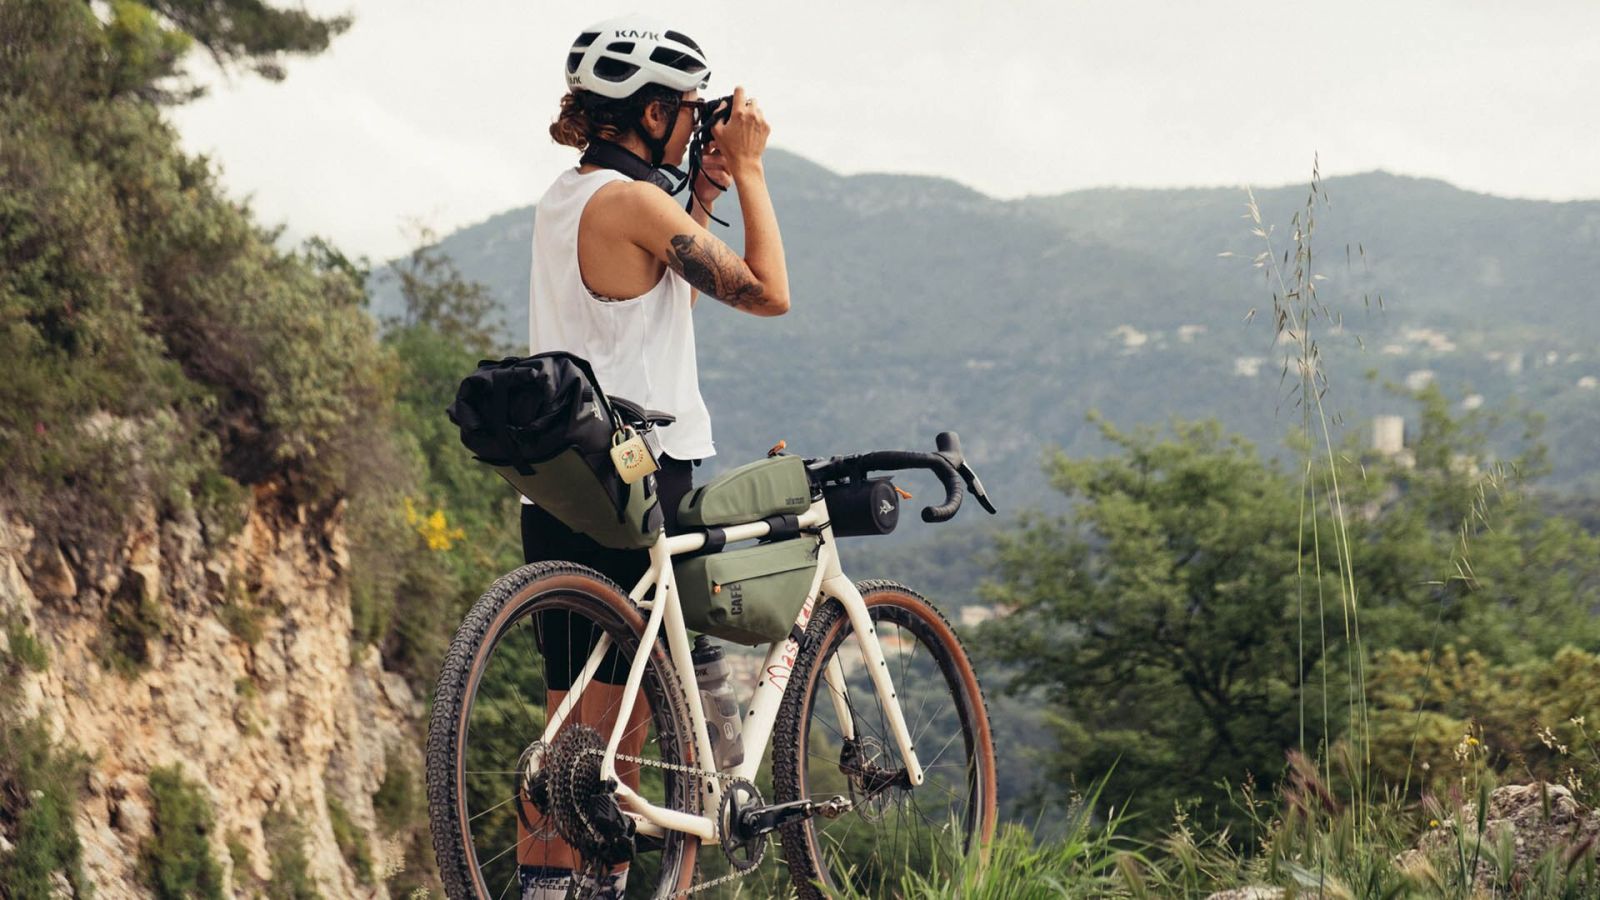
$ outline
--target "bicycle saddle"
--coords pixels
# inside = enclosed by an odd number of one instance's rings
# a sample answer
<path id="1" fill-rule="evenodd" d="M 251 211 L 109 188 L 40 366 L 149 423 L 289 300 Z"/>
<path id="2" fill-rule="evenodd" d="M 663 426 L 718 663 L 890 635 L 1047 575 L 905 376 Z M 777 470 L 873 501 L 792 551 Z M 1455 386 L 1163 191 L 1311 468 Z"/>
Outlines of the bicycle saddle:
<path id="1" fill-rule="evenodd" d="M 675 422 L 675 416 L 660 411 L 646 409 L 630 400 L 612 395 L 608 395 L 611 404 L 622 417 L 625 423 L 636 426 L 657 425 L 666 425 Z"/>

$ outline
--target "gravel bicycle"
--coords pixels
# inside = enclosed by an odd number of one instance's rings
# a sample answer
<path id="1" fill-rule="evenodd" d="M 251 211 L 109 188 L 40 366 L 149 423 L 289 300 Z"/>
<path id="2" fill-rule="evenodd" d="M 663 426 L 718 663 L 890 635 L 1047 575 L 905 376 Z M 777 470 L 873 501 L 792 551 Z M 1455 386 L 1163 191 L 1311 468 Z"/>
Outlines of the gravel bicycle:
<path id="1" fill-rule="evenodd" d="M 852 582 L 841 569 L 836 534 L 881 533 L 891 505 L 882 485 L 871 473 L 926 469 L 945 487 L 945 502 L 922 509 L 924 522 L 944 522 L 957 514 L 966 491 L 995 512 L 952 431 L 936 437 L 937 452 L 886 451 L 803 460 L 809 493 L 799 514 L 751 515 L 750 520 L 660 537 L 649 549 L 650 569 L 628 592 L 591 569 L 567 563 L 531 563 L 500 578 L 473 606 L 454 637 L 438 680 L 427 744 L 428 793 L 433 839 L 442 880 L 451 898 L 516 898 L 522 867 L 545 865 L 600 873 L 630 863 L 627 896 L 665 898 L 699 893 L 756 871 L 776 831 L 795 893 L 806 899 L 849 889 L 867 896 L 890 896 L 908 870 L 935 879 L 984 853 L 997 819 L 995 755 L 984 696 L 968 655 L 945 617 L 915 591 L 890 581 Z M 676 565 L 752 540 L 766 545 L 799 539 L 815 543 L 814 570 L 788 633 L 765 647 L 733 736 L 701 697 Z M 585 663 L 565 695 L 547 693 L 542 682 L 537 616 L 565 615 Z M 607 666 L 627 675 L 618 688 L 596 677 Z M 595 722 L 616 723 L 602 734 Z M 840 510 L 848 495 L 857 508 Z"/>

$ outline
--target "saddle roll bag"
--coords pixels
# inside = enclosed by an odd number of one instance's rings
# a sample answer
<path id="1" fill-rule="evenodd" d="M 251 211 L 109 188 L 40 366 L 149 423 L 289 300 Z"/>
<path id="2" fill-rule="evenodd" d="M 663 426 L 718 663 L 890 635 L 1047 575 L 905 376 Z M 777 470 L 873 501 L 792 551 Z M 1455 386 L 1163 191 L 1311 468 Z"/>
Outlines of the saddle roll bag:
<path id="1" fill-rule="evenodd" d="M 652 459 L 631 459 L 630 484 L 620 474 L 611 450 L 621 442 L 633 448 L 634 455 L 652 453 L 645 443 L 620 441 L 631 431 L 601 387 L 588 361 L 569 352 L 548 352 L 531 356 L 482 361 L 461 383 L 447 414 L 460 430 L 461 442 L 481 461 L 489 465 L 521 493 L 572 530 L 587 535 L 605 547 L 636 550 L 654 545 L 662 529 L 663 517 L 654 476 L 641 473 L 654 468 Z"/>

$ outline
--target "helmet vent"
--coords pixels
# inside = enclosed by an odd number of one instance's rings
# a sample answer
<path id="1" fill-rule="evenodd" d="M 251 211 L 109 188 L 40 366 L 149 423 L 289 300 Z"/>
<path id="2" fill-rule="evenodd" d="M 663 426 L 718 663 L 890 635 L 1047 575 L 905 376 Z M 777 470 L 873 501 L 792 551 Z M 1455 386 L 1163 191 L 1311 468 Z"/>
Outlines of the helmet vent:
<path id="1" fill-rule="evenodd" d="M 578 49 L 585 48 L 592 44 L 599 36 L 599 31 L 582 32 L 573 45 L 574 49 Z"/>
<path id="2" fill-rule="evenodd" d="M 621 82 L 625 80 L 638 71 L 639 66 L 608 57 L 603 57 L 595 62 L 594 71 L 597 77 L 609 81 Z"/>
<path id="3" fill-rule="evenodd" d="M 691 39 L 685 35 L 679 32 L 669 30 L 664 33 L 664 37 L 668 40 L 676 41 L 691 48 L 697 53 L 704 55 L 704 51 Z"/>
<path id="4" fill-rule="evenodd" d="M 611 52 L 629 54 L 633 53 L 635 49 L 635 43 L 631 41 L 620 41 L 607 44 L 606 51 Z"/>
<path id="5" fill-rule="evenodd" d="M 576 72 L 583 57 L 582 52 L 574 52 L 569 54 L 567 59 L 566 70 L 569 74 Z"/>
<path id="6" fill-rule="evenodd" d="M 658 46 L 650 54 L 650 61 L 660 64 L 691 74 L 695 74 L 704 70 L 705 66 L 688 54 L 665 47 Z"/>

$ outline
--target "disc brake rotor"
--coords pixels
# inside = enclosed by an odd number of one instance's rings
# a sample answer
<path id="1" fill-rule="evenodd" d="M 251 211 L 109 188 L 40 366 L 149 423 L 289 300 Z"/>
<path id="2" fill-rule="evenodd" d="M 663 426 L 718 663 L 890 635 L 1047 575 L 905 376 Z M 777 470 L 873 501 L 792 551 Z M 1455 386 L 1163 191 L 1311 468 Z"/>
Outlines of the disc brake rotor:
<path id="1" fill-rule="evenodd" d="M 904 794 L 899 785 L 901 771 L 887 768 L 883 763 L 891 758 L 886 746 L 874 736 L 863 736 L 847 742 L 841 751 L 840 772 L 846 776 L 855 811 L 867 822 L 880 823 L 889 809 L 895 805 Z"/>

